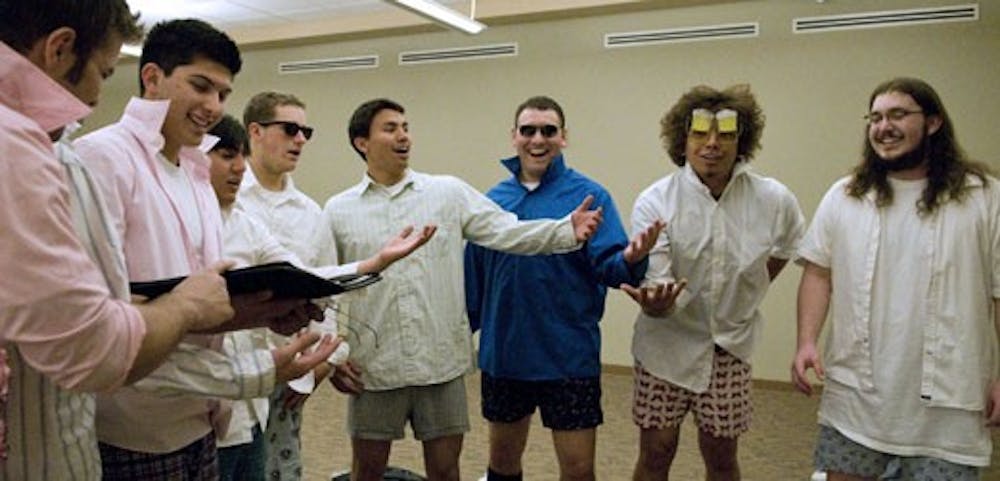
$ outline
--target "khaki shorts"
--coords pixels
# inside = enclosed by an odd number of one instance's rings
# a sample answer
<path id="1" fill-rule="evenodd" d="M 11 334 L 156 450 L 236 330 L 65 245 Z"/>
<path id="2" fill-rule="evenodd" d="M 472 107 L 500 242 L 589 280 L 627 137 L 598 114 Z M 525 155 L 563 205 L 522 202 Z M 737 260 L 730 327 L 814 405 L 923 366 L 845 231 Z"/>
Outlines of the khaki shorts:
<path id="1" fill-rule="evenodd" d="M 702 393 L 693 392 L 663 380 L 648 372 L 637 361 L 634 371 L 634 391 L 633 422 L 642 429 L 666 429 L 680 426 L 686 413 L 693 410 L 696 424 L 700 430 L 708 433 L 715 437 L 735 438 L 749 429 L 752 413 L 752 405 L 750 396 L 751 380 L 751 370 L 749 365 L 717 346 L 714 356 L 712 374 L 708 389 Z"/>
<path id="2" fill-rule="evenodd" d="M 425 441 L 470 431 L 464 375 L 445 383 L 426 386 L 411 386 L 385 391 L 365 391 L 358 395 L 350 396 L 348 404 L 348 432 L 352 438 L 378 441 L 404 439 L 404 426 L 409 420 L 416 440 Z"/>

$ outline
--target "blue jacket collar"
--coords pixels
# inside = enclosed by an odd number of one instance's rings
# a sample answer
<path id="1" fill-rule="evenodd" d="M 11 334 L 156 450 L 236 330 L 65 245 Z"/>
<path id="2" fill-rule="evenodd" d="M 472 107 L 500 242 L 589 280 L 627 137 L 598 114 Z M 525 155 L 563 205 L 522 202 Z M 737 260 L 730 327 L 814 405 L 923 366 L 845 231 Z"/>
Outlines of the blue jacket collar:
<path id="1" fill-rule="evenodd" d="M 564 160 L 563 154 L 560 154 L 553 158 L 549 166 L 541 180 L 541 184 L 551 183 L 567 170 Z M 521 170 L 520 160 L 518 156 L 501 159 L 501 162 L 513 175 L 515 182 L 520 183 L 519 178 Z"/>

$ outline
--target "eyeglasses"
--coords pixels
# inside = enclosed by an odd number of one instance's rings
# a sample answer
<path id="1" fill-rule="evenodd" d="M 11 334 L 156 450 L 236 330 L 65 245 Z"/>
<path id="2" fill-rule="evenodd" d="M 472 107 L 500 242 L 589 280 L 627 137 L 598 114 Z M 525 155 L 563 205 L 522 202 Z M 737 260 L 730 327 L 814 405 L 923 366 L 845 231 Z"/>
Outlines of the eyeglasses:
<path id="1" fill-rule="evenodd" d="M 873 125 L 881 123 L 883 119 L 887 119 L 891 122 L 897 122 L 902 120 L 909 115 L 924 113 L 922 110 L 908 110 L 901 108 L 892 108 L 885 112 L 874 111 L 870 112 L 863 117 L 869 125 Z"/>
<path id="2" fill-rule="evenodd" d="M 306 140 L 311 139 L 314 129 L 311 127 L 303 126 L 291 121 L 268 121 L 264 122 L 256 122 L 263 127 L 266 127 L 274 125 L 280 125 L 287 136 L 294 137 L 301 131 Z"/>
<path id="3" fill-rule="evenodd" d="M 541 135 L 546 138 L 551 138 L 557 135 L 559 131 L 559 127 L 551 124 L 546 124 L 541 126 L 533 125 L 522 125 L 518 127 L 518 132 L 521 136 L 530 138 L 535 136 L 536 132 L 541 132 Z"/>

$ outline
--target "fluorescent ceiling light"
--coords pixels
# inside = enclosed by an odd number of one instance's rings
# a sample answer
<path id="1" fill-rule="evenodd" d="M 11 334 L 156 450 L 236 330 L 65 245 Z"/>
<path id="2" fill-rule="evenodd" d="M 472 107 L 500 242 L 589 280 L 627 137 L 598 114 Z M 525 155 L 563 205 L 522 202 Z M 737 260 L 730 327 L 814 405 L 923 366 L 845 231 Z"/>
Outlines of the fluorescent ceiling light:
<path id="1" fill-rule="evenodd" d="M 470 17 L 467 17 L 452 9 L 446 7 L 432 0 L 390 0 L 395 4 L 429 19 L 470 34 L 477 34 L 486 28 L 486 26 Z"/>
<path id="2" fill-rule="evenodd" d="M 120 54 L 124 56 L 141 57 L 142 49 L 141 45 L 133 45 L 123 44 L 120 50 Z"/>

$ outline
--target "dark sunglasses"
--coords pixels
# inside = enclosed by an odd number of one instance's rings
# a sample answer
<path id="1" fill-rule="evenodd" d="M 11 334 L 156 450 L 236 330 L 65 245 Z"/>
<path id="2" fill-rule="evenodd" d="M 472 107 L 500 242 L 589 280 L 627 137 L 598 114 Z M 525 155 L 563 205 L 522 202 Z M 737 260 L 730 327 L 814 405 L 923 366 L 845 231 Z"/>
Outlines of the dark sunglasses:
<path id="1" fill-rule="evenodd" d="M 269 121 L 265 122 L 258 122 L 258 124 L 264 127 L 275 125 L 280 125 L 287 136 L 294 137 L 301 131 L 306 140 L 311 139 L 314 130 L 312 127 L 302 126 L 294 122 L 286 121 Z"/>
<path id="2" fill-rule="evenodd" d="M 559 127 L 555 125 L 548 124 L 540 126 L 530 125 L 522 125 L 517 128 L 520 135 L 528 138 L 533 137 L 539 130 L 544 138 L 551 138 L 557 135 L 559 131 Z"/>

